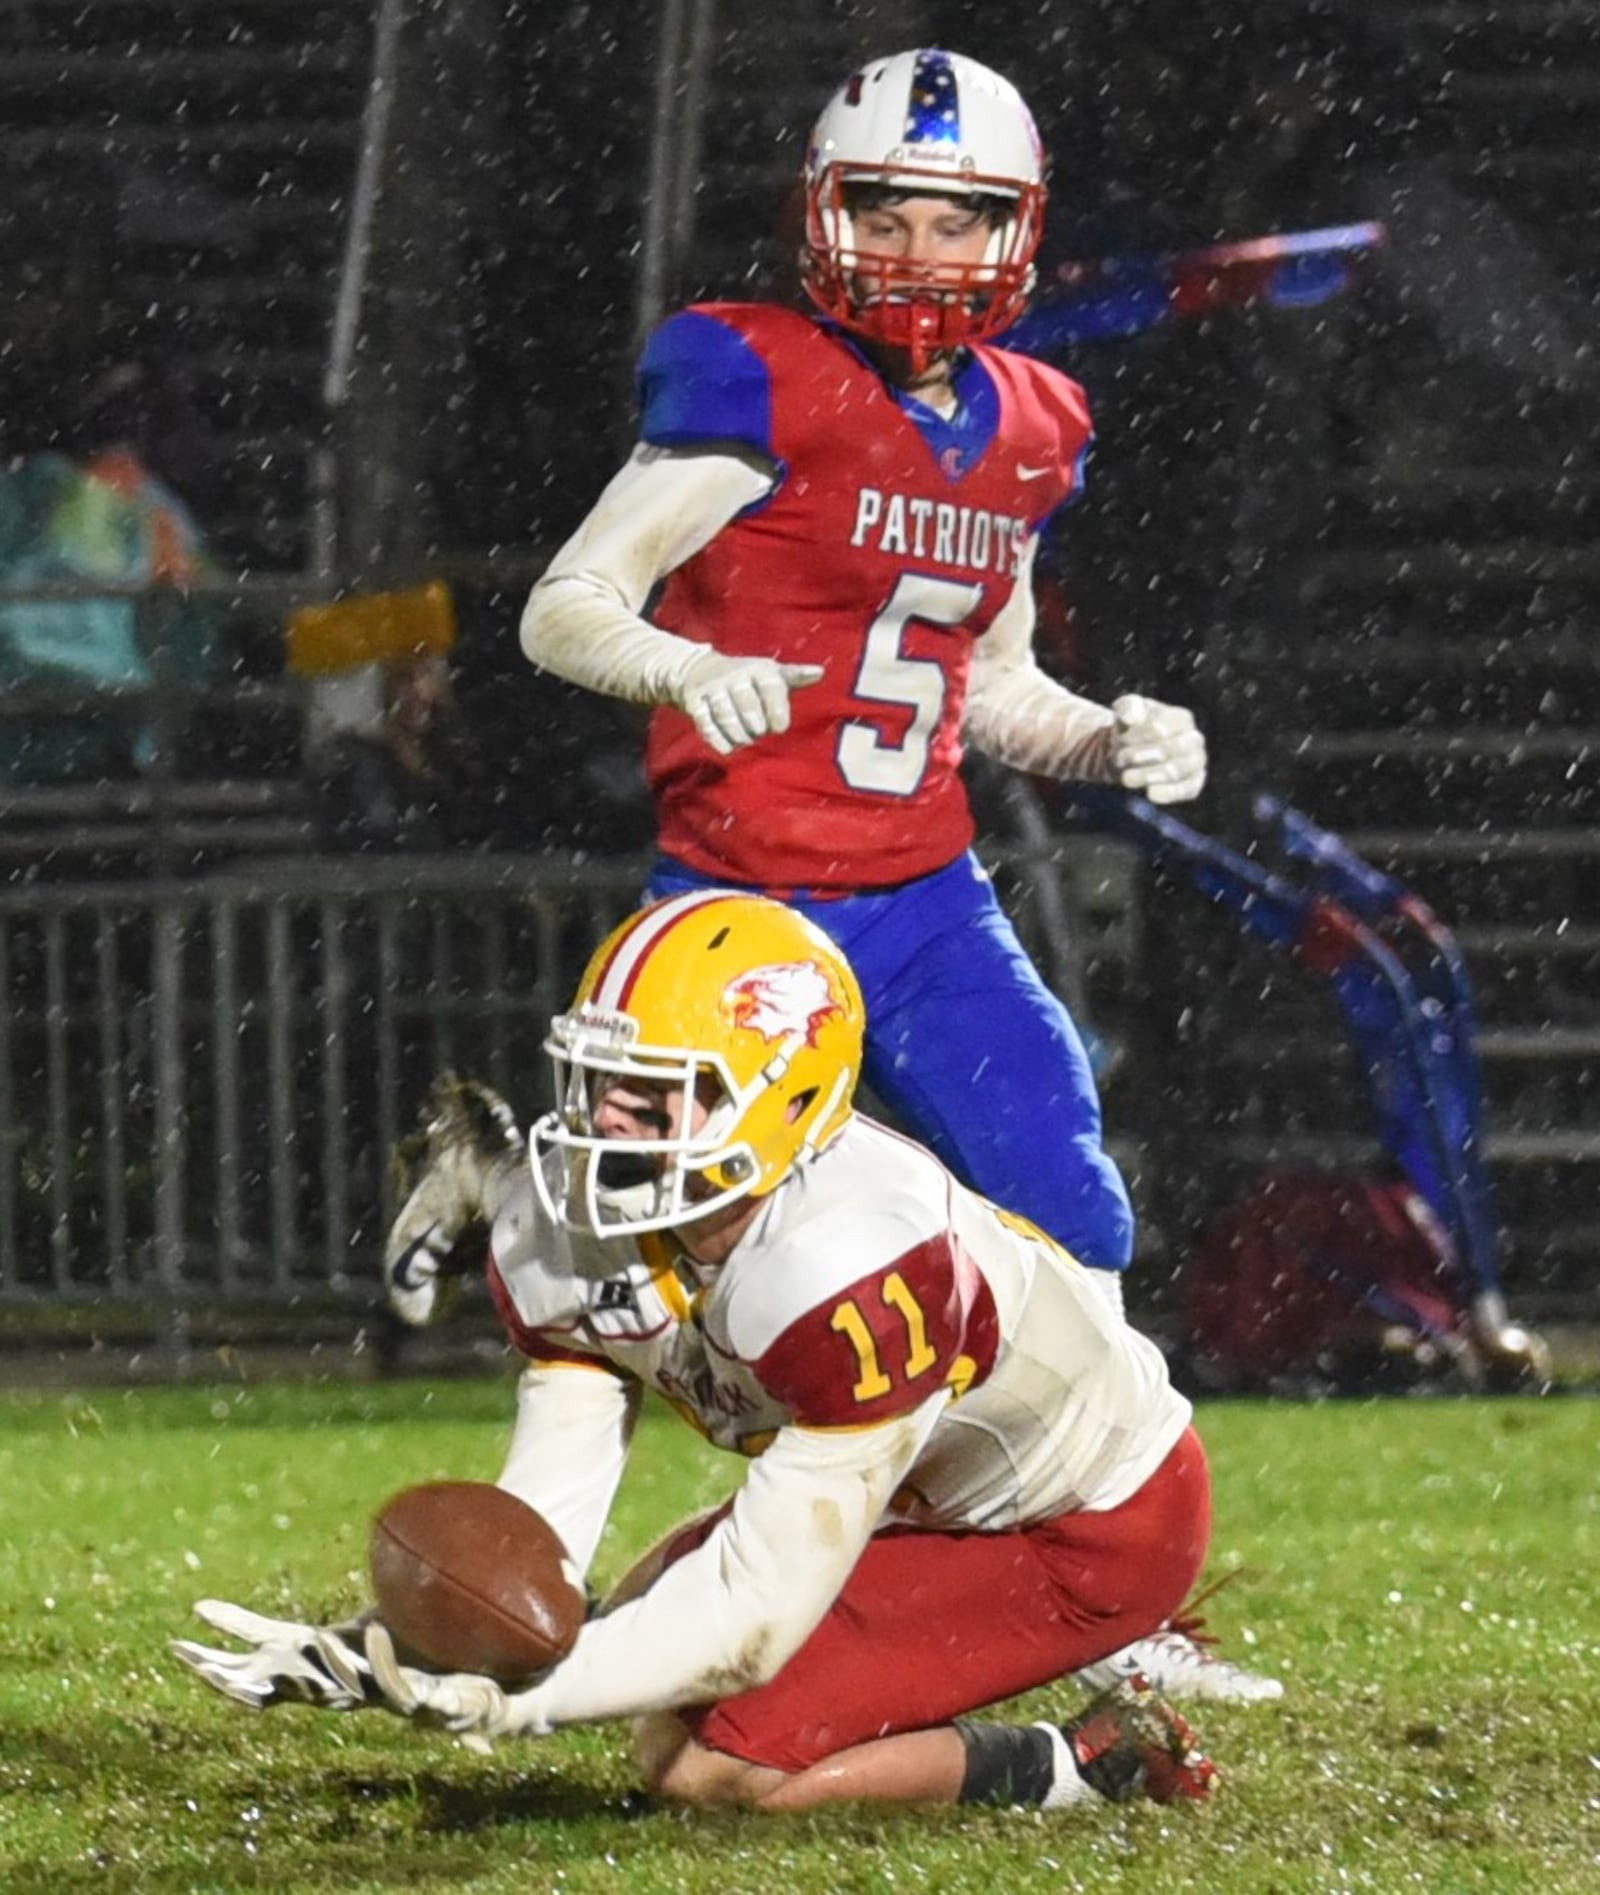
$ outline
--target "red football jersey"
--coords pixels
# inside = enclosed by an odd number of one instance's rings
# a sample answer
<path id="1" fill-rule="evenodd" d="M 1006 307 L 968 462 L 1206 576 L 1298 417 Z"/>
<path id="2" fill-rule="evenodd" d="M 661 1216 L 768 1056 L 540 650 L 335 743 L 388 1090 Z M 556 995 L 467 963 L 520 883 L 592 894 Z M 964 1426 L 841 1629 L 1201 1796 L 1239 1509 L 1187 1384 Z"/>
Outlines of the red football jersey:
<path id="1" fill-rule="evenodd" d="M 887 887 L 944 868 L 972 841 L 973 823 L 960 769 L 960 725 L 973 648 L 1010 596 L 1025 546 L 1052 512 L 1077 490 L 1091 429 L 1082 389 L 1046 364 L 989 347 L 974 348 L 956 376 L 962 411 L 952 422 L 895 393 L 840 330 L 778 305 L 707 304 L 680 313 L 655 333 L 641 365 L 644 440 L 667 447 L 734 443 L 767 456 L 779 470 L 774 494 L 736 518 L 669 578 L 651 616 L 658 625 L 726 652 L 824 666 L 822 681 L 793 693 L 791 730 L 719 757 L 675 708 L 653 713 L 646 758 L 663 850 L 702 873 L 763 888 L 852 890 Z"/>

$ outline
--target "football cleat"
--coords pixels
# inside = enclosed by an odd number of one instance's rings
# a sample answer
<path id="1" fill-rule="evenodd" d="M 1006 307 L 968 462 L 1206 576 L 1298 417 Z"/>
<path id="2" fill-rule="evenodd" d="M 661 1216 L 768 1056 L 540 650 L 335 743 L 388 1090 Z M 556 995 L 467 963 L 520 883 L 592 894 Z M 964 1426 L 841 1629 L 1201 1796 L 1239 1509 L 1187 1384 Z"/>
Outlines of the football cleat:
<path id="1" fill-rule="evenodd" d="M 1468 1347 L 1482 1380 L 1494 1389 L 1509 1392 L 1546 1393 L 1552 1384 L 1552 1363 L 1549 1347 L 1541 1336 L 1510 1321 L 1502 1294 L 1487 1290 L 1474 1299 L 1468 1315 Z"/>
<path id="2" fill-rule="evenodd" d="M 1206 1799 L 1220 1778 L 1216 1766 L 1201 1748 L 1193 1729 L 1140 1674 L 1133 1674 L 1096 1699 L 1079 1719 L 1060 1727 L 1081 1778 L 1094 1792 L 1109 1802 L 1122 1803 L 1143 1795 L 1158 1803 Z"/>
<path id="3" fill-rule="evenodd" d="M 1125 1680 L 1142 1676 L 1162 1695 L 1215 1702 L 1250 1703 L 1280 1700 L 1285 1690 L 1280 1680 L 1248 1670 L 1216 1654 L 1206 1642 L 1175 1626 L 1168 1626 L 1074 1673 L 1075 1680 L 1091 1690 L 1104 1691 Z"/>
<path id="4" fill-rule="evenodd" d="M 526 1144 L 510 1106 L 486 1085 L 446 1075 L 434 1083 L 422 1134 L 396 1155 L 403 1205 L 390 1231 L 385 1250 L 384 1277 L 389 1304 L 406 1323 L 420 1327 L 439 1313 L 440 1293 L 446 1284 L 472 1267 L 507 1184 L 526 1161 Z"/>

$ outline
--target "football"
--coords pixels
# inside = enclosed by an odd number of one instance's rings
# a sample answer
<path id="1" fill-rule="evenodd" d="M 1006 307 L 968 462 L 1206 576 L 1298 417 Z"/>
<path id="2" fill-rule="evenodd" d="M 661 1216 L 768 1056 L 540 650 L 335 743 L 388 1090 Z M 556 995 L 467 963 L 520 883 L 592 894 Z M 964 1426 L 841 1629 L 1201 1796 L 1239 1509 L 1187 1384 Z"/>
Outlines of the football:
<path id="1" fill-rule="evenodd" d="M 541 1515 L 511 1494 L 486 1482 L 434 1482 L 405 1489 L 388 1500 L 374 1519 L 369 1546 L 370 1574 L 378 1615 L 406 1660 L 436 1671 L 485 1674 L 505 1686 L 520 1686 L 568 1653 L 586 1615 L 584 1594 L 562 1541 Z"/>

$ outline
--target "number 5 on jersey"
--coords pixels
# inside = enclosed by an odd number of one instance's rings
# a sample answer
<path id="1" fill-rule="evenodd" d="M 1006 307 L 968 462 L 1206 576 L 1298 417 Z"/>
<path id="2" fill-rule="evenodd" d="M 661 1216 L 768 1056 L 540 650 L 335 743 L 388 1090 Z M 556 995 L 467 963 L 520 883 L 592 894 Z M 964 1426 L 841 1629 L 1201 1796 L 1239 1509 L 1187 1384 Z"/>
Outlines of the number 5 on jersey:
<path id="1" fill-rule="evenodd" d="M 855 697 L 912 712 L 910 724 L 899 744 L 889 741 L 875 723 L 859 718 L 843 724 L 836 749 L 840 775 L 852 789 L 899 796 L 914 795 L 926 769 L 932 742 L 943 715 L 947 689 L 946 669 L 935 659 L 909 657 L 901 649 L 907 626 L 915 622 L 949 630 L 966 622 L 982 602 L 982 587 L 907 573 L 900 578 L 886 604 L 870 625 L 852 692 Z"/>

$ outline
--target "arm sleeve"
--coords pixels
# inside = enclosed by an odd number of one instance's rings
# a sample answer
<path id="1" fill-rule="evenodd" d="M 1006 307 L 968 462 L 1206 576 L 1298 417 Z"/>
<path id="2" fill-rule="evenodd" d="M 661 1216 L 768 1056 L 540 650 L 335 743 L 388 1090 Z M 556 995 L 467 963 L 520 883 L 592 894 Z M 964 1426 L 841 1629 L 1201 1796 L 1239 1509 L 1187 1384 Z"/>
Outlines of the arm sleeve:
<path id="1" fill-rule="evenodd" d="M 587 1575 L 617 1491 L 639 1407 L 639 1385 L 625 1381 L 604 1366 L 534 1362 L 520 1376 L 516 1419 L 505 1462 L 496 1484 L 535 1508 L 559 1534 L 579 1572 Z"/>
<path id="2" fill-rule="evenodd" d="M 641 612 L 658 581 L 699 551 L 740 512 L 769 494 L 774 484 L 774 471 L 732 451 L 676 452 L 642 444 L 634 452 L 533 589 L 521 620 L 522 649 L 534 664 L 586 689 L 640 703 L 674 702 L 684 673 L 707 647 L 650 625 Z"/>
<path id="3" fill-rule="evenodd" d="M 583 1627 L 572 1653 L 517 1702 L 519 1727 L 540 1729 L 719 1699 L 773 1678 L 827 1613 L 949 1397 L 942 1390 L 918 1408 L 873 1428 L 849 1430 L 784 1429 L 752 1468 L 729 1513 L 700 1547 L 667 1568 L 643 1595 Z"/>
<path id="4" fill-rule="evenodd" d="M 1038 543 L 1037 536 L 1029 544 L 1010 597 L 975 648 L 964 718 L 964 736 L 979 750 L 1016 769 L 1053 777 L 1107 783 L 1115 780 L 1111 762 L 1112 712 L 1050 679 L 1039 667 L 1033 650 L 1034 608 L 1031 576 Z"/>

